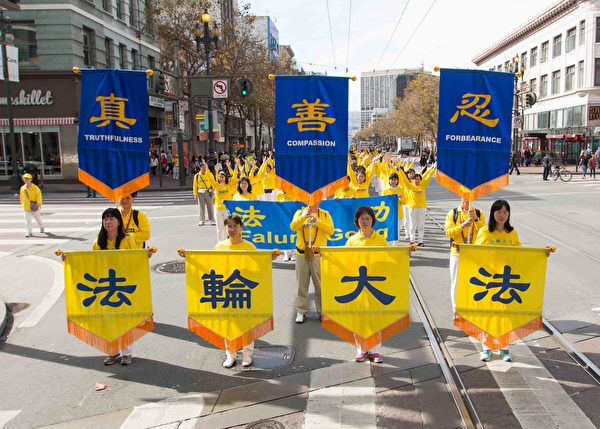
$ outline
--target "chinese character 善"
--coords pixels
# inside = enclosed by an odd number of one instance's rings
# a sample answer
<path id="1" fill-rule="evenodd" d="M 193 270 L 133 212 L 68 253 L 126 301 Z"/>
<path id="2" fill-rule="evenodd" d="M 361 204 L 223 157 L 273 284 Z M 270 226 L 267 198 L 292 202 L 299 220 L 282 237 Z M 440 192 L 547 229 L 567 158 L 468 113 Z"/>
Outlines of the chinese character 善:
<path id="1" fill-rule="evenodd" d="M 95 100 L 100 102 L 101 113 L 99 117 L 91 117 L 89 122 L 93 123 L 103 121 L 96 126 L 99 127 L 103 127 L 107 125 L 114 120 L 117 126 L 123 129 L 129 129 L 131 125 L 133 125 L 138 121 L 135 119 L 125 117 L 125 105 L 129 98 L 115 97 L 114 93 L 111 93 L 109 97 L 98 96 Z"/>
<path id="2" fill-rule="evenodd" d="M 239 215 L 242 219 L 244 226 L 253 227 L 262 227 L 262 223 L 260 221 L 265 219 L 266 216 L 260 214 L 260 210 L 256 210 L 252 204 L 247 211 L 243 209 L 238 207 L 235 208 L 235 214 Z"/>
<path id="3" fill-rule="evenodd" d="M 476 286 L 481 286 L 486 288 L 484 292 L 479 292 L 474 295 L 474 301 L 480 301 L 485 297 L 491 289 L 500 288 L 491 298 L 492 301 L 499 302 L 505 304 L 509 304 L 515 301 L 520 304 L 522 303 L 522 299 L 518 292 L 524 292 L 528 290 L 530 286 L 530 283 L 522 283 L 512 282 L 512 280 L 517 280 L 521 278 L 521 276 L 517 274 L 511 274 L 511 267 L 505 264 L 503 273 L 493 275 L 483 268 L 479 268 L 479 274 L 485 277 L 501 280 L 497 282 L 490 281 L 488 284 L 476 277 L 471 277 L 470 283 Z M 508 296 L 504 295 L 508 292 Z"/>
<path id="4" fill-rule="evenodd" d="M 459 115 L 461 116 L 465 115 L 482 123 L 487 126 L 492 128 L 496 126 L 499 120 L 500 119 L 491 119 L 486 117 L 492 112 L 485 107 L 491 102 L 491 95 L 487 94 L 480 94 L 464 93 L 461 103 L 462 104 L 457 106 L 457 110 L 450 120 L 452 124 L 458 119 Z M 467 110 L 473 108 L 473 111 Z"/>
<path id="5" fill-rule="evenodd" d="M 107 293 L 100 301 L 101 306 L 119 307 L 123 304 L 132 305 L 131 300 L 124 294 L 132 294 L 136 289 L 138 285 L 118 285 L 119 283 L 126 282 L 126 277 L 117 277 L 115 269 L 109 269 L 108 273 L 108 277 L 97 279 L 87 272 L 84 275 L 85 280 L 101 285 L 106 284 L 108 286 L 101 286 L 91 287 L 81 283 L 77 283 L 77 289 L 81 291 L 94 293 L 93 295 L 83 300 L 83 306 L 88 307 L 94 303 L 99 294 Z M 111 300 L 116 293 L 117 300 Z"/>
<path id="6" fill-rule="evenodd" d="M 365 288 L 379 301 L 384 305 L 388 305 L 394 301 L 395 297 L 385 293 L 374 287 L 370 282 L 379 281 L 385 281 L 387 277 L 381 276 L 370 276 L 368 275 L 366 266 L 359 266 L 359 275 L 354 277 L 350 276 L 345 276 L 340 280 L 343 282 L 357 282 L 357 286 L 355 290 L 346 295 L 334 297 L 336 301 L 343 304 L 353 301 L 358 297 Z"/>
<path id="7" fill-rule="evenodd" d="M 216 309 L 218 303 L 222 303 L 222 308 L 229 308 L 230 304 L 233 309 L 239 308 L 243 309 L 245 304 L 247 309 L 251 309 L 251 290 L 260 284 L 243 277 L 237 268 L 225 281 L 223 274 L 217 274 L 214 269 L 202 276 L 204 292 L 205 297 L 200 298 L 201 303 L 210 302 L 212 309 Z"/>
<path id="8" fill-rule="evenodd" d="M 328 124 L 334 123 L 336 119 L 326 116 L 325 107 L 329 107 L 329 104 L 321 103 L 321 101 L 318 97 L 314 103 L 310 103 L 304 98 L 302 103 L 293 104 L 292 108 L 297 109 L 296 116 L 295 118 L 289 118 L 286 123 L 297 123 L 298 132 L 311 131 L 318 131 L 323 132 Z"/>

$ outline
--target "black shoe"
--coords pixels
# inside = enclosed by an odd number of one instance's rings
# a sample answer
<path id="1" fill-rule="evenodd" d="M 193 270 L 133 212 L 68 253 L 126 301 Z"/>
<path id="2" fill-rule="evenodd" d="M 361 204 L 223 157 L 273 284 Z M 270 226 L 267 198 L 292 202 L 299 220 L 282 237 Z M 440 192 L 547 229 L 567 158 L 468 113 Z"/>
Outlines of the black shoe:
<path id="1" fill-rule="evenodd" d="M 112 365 L 119 361 L 121 358 L 121 356 L 119 352 L 118 354 L 114 355 L 110 355 L 105 358 L 103 362 L 106 366 Z"/>

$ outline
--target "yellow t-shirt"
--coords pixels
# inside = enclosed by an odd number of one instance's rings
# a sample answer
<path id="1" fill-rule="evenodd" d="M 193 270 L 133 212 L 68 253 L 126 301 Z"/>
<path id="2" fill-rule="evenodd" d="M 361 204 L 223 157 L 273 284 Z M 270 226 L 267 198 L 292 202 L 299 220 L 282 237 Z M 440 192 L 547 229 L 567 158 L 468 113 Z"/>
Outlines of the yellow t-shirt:
<path id="1" fill-rule="evenodd" d="M 445 232 L 448 238 L 457 243 L 465 243 L 468 239 L 470 243 L 474 243 L 477 237 L 478 231 L 482 229 L 487 229 L 487 225 L 486 225 L 483 212 L 479 210 L 479 219 L 471 224 L 471 226 L 464 228 L 460 225 L 467 220 L 468 214 L 459 206 L 457 209 L 457 218 L 455 223 L 454 220 L 454 209 L 449 211 L 446 217 L 445 226 Z M 451 246 L 451 255 L 458 256 L 459 254 L 455 246 Z"/>
<path id="2" fill-rule="evenodd" d="M 230 239 L 226 239 L 217 243 L 214 248 L 214 250 L 234 250 L 239 251 L 250 250 L 254 250 L 257 248 L 250 242 L 243 239 L 241 243 L 235 244 L 231 243 Z"/>
<path id="3" fill-rule="evenodd" d="M 359 231 L 349 238 L 344 246 L 351 247 L 365 247 L 386 246 L 390 246 L 387 242 L 384 237 L 378 234 L 373 229 L 371 235 L 368 239 Z"/>
<path id="4" fill-rule="evenodd" d="M 147 217 L 145 213 L 138 211 L 138 225 L 136 225 L 133 216 L 133 209 L 129 212 L 127 216 L 123 216 L 123 212 L 120 208 L 126 233 L 133 238 L 136 244 L 136 248 L 144 248 L 144 243 L 150 239 L 150 225 Z"/>
<path id="5" fill-rule="evenodd" d="M 289 202 L 294 201 L 294 198 L 285 193 L 286 192 L 281 191 L 276 194 L 276 201 L 279 202 Z"/>
<path id="6" fill-rule="evenodd" d="M 481 245 L 509 246 L 521 246 L 516 229 L 514 229 L 510 232 L 505 231 L 501 232 L 496 231 L 490 232 L 488 228 L 486 227 L 478 230 L 477 237 L 474 244 Z"/>
<path id="7" fill-rule="evenodd" d="M 340 199 L 351 198 L 355 197 L 355 193 L 354 190 L 349 187 L 347 189 L 341 188 L 337 189 L 334 194 L 334 199 Z"/>
<path id="8" fill-rule="evenodd" d="M 30 204 L 32 202 L 36 202 L 41 209 L 42 203 L 42 194 L 40 189 L 36 185 L 32 183 L 30 189 L 24 184 L 20 189 L 20 201 L 24 211 L 31 211 Z"/>
<path id="9" fill-rule="evenodd" d="M 127 235 L 121 240 L 119 250 L 130 249 L 137 249 L 136 242 L 132 237 Z M 101 249 L 98 244 L 96 239 L 93 244 L 93 250 L 118 250 L 115 248 L 116 240 L 107 240 L 107 249 Z"/>
<path id="10" fill-rule="evenodd" d="M 395 189 L 388 185 L 384 189 L 382 194 L 383 196 L 390 195 L 398 195 L 398 218 L 403 220 L 403 209 L 402 205 L 406 202 L 406 198 L 404 193 L 404 189 L 398 185 Z"/>
<path id="11" fill-rule="evenodd" d="M 244 201 L 246 200 L 251 201 L 258 200 L 258 198 L 252 193 L 241 194 L 238 192 L 236 192 L 233 196 L 233 200 L 236 201 Z"/>

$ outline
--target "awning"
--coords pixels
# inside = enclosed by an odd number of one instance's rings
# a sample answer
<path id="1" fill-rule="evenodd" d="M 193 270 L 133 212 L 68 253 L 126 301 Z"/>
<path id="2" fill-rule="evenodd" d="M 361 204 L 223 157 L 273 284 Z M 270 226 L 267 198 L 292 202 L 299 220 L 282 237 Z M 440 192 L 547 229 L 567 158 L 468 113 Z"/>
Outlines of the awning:
<path id="1" fill-rule="evenodd" d="M 72 117 L 65 117 L 61 118 L 13 118 L 13 126 L 41 126 L 64 125 L 73 125 L 76 118 Z M 0 126 L 7 126 L 9 125 L 7 117 L 0 119 Z"/>

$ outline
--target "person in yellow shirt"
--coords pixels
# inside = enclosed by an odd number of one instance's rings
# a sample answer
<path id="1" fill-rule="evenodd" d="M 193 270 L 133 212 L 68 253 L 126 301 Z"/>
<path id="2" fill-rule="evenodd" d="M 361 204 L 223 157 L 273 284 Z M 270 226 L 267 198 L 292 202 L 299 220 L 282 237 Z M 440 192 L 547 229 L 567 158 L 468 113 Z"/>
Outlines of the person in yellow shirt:
<path id="1" fill-rule="evenodd" d="M 218 180 L 215 180 L 215 176 L 207 169 L 205 174 L 203 176 L 210 184 L 215 194 L 215 214 L 218 240 L 220 241 L 225 240 L 227 236 L 224 225 L 225 218 L 229 215 L 224 204 L 224 200 L 232 200 L 237 188 L 237 176 L 238 172 L 229 169 L 232 174 L 230 179 L 228 177 L 224 170 L 218 171 L 215 165 L 215 174 Z M 229 168 L 229 160 L 225 163 Z"/>
<path id="2" fill-rule="evenodd" d="M 334 199 L 338 199 L 353 198 L 355 197 L 355 194 L 353 190 L 350 186 L 350 179 L 348 175 L 347 177 L 348 181 L 347 185 L 344 186 L 337 189 L 334 194 Z"/>
<path id="3" fill-rule="evenodd" d="M 328 239 L 334 231 L 333 221 L 329 213 L 325 210 L 319 209 L 317 204 L 296 211 L 289 228 L 296 233 L 296 276 L 298 289 L 297 294 L 297 305 L 296 323 L 304 323 L 305 315 L 308 310 L 308 293 L 311 278 L 314 286 L 316 311 L 321 315 L 321 289 L 319 248 L 326 245 Z"/>
<path id="4" fill-rule="evenodd" d="M 489 219 L 487 228 L 481 228 L 478 230 L 477 237 L 474 244 L 481 245 L 508 246 L 521 246 L 516 229 L 510 223 L 510 206 L 508 202 L 504 200 L 496 200 L 491 206 Z M 491 349 L 482 343 L 483 350 L 480 354 L 480 359 L 485 362 L 489 361 L 493 353 Z M 508 349 L 501 349 L 499 352 L 502 359 L 507 362 L 513 361 Z"/>
<path id="5" fill-rule="evenodd" d="M 398 240 L 393 241 L 392 245 L 399 245 L 400 230 L 403 224 L 404 213 L 403 212 L 403 205 L 406 201 L 406 198 L 404 194 L 404 190 L 399 184 L 399 177 L 397 173 L 392 173 L 389 177 L 388 186 L 385 187 L 382 193 L 383 196 L 390 195 L 396 195 L 398 199 Z"/>
<path id="6" fill-rule="evenodd" d="M 377 174 L 379 167 L 379 161 L 382 155 L 375 156 L 367 167 L 363 165 L 358 165 L 355 171 L 349 162 L 347 169 L 347 174 L 350 179 L 350 187 L 353 191 L 356 198 L 364 198 L 369 197 L 369 187 L 374 174 Z M 369 158 L 365 158 L 365 162 L 367 163 Z"/>
<path id="7" fill-rule="evenodd" d="M 211 225 L 215 225 L 214 213 L 212 196 L 210 183 L 204 178 L 208 169 L 208 165 L 203 161 L 200 167 L 200 171 L 194 176 L 193 185 L 193 192 L 194 198 L 198 201 L 199 209 L 199 221 L 198 226 L 204 225 L 206 220 L 206 213 L 208 212 L 209 221 Z"/>
<path id="8" fill-rule="evenodd" d="M 26 225 L 26 233 L 25 237 L 32 237 L 32 217 L 34 218 L 40 229 L 40 233 L 44 233 L 44 226 L 40 214 L 42 206 L 42 193 L 38 186 L 32 183 L 32 175 L 26 172 L 22 177 L 24 184 L 20 189 L 20 202 L 23 209 Z"/>
<path id="9" fill-rule="evenodd" d="M 147 217 L 145 213 L 132 208 L 134 202 L 138 192 L 135 192 L 130 195 L 121 197 L 119 200 L 120 210 L 124 225 L 125 232 L 134 239 L 137 248 L 141 249 L 146 247 L 146 244 L 150 238 L 150 225 Z"/>
<path id="10" fill-rule="evenodd" d="M 451 300 L 453 313 L 456 313 L 456 287 L 458 267 L 458 252 L 456 244 L 467 243 L 473 243 L 477 236 L 478 231 L 486 227 L 484 216 L 481 211 L 470 206 L 469 200 L 463 197 L 459 206 L 454 208 L 448 212 L 445 222 L 445 232 L 450 241 L 451 252 L 449 265 L 451 285 Z"/>
<path id="11" fill-rule="evenodd" d="M 272 192 L 276 189 L 276 174 L 274 161 L 270 152 L 269 156 L 265 162 L 267 164 L 263 181 L 263 184 L 265 192 L 265 196 L 266 200 L 273 201 L 273 197 L 276 195 Z"/>
<path id="12" fill-rule="evenodd" d="M 239 201 L 250 200 L 248 201 L 259 200 L 253 192 L 252 193 L 253 188 L 250 181 L 247 177 L 243 177 L 239 179 L 237 187 L 237 191 L 233 196 L 233 201 Z"/>
<path id="13" fill-rule="evenodd" d="M 408 177 L 399 176 L 406 191 L 407 201 L 407 205 L 409 209 L 410 225 L 410 234 L 409 239 L 411 244 L 416 243 L 422 248 L 424 245 L 424 235 L 426 212 L 427 205 L 426 196 L 426 189 L 435 172 L 435 167 L 425 171 L 424 175 L 418 174 L 414 174 L 414 183 L 409 180 Z"/>
<path id="14" fill-rule="evenodd" d="M 349 238 L 344 246 L 353 247 L 369 247 L 380 246 L 384 247 L 389 246 L 385 238 L 378 234 L 373 227 L 376 222 L 376 217 L 372 208 L 367 206 L 362 206 L 357 209 L 354 216 L 354 224 L 359 227 L 359 231 Z M 367 357 L 375 363 L 379 363 L 383 362 L 383 357 L 381 354 L 381 344 L 377 344 L 369 350 L 363 350 L 357 343 L 357 349 L 355 359 L 356 362 L 363 362 Z"/>
<path id="15" fill-rule="evenodd" d="M 265 201 L 269 199 L 270 195 L 268 196 L 265 195 L 264 181 L 267 169 L 269 165 L 268 162 L 263 162 L 259 169 L 256 165 L 256 159 L 253 159 L 249 162 L 251 163 L 251 167 L 247 176 L 249 179 L 252 186 L 253 192 L 257 197 L 257 199 Z"/>
<path id="16" fill-rule="evenodd" d="M 291 202 L 296 200 L 287 194 L 282 190 L 275 190 L 276 192 L 276 202 Z M 296 259 L 294 250 L 284 250 L 284 261 L 295 261 Z"/>

